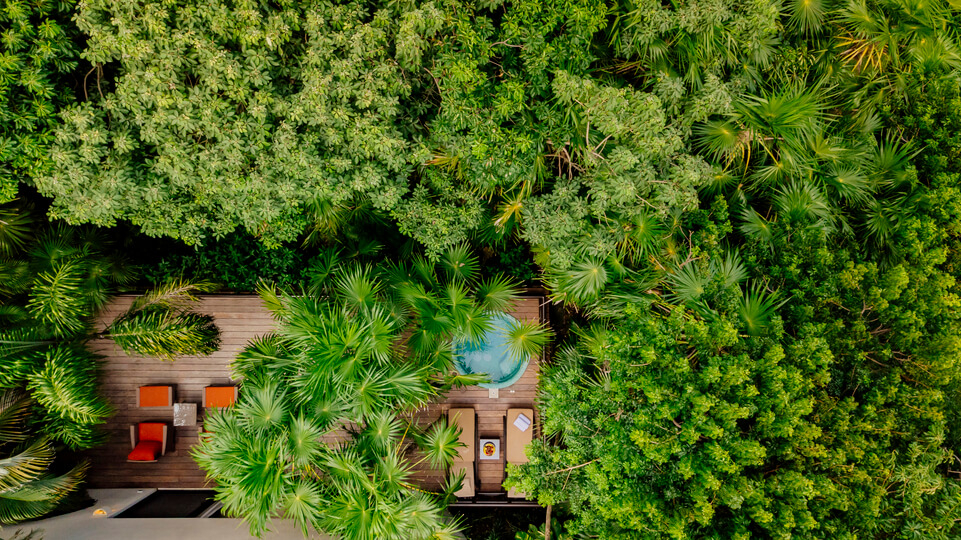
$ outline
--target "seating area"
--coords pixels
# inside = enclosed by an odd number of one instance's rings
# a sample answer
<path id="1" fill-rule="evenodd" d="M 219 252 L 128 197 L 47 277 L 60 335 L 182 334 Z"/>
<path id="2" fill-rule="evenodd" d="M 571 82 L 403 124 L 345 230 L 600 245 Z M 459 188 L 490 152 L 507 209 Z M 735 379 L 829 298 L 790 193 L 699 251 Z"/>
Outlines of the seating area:
<path id="1" fill-rule="evenodd" d="M 154 463 L 167 453 L 168 444 L 172 435 L 171 427 L 165 422 L 148 421 L 130 425 L 130 442 L 131 450 L 127 457 L 127 462 L 144 463 Z M 174 402 L 174 385 L 144 385 L 137 389 L 137 404 L 139 408 L 169 407 L 172 411 L 172 421 L 174 426 L 197 426 L 197 403 Z M 205 408 L 220 408 L 232 406 L 237 399 L 239 389 L 235 386 L 209 386 L 204 388 L 203 404 Z"/>

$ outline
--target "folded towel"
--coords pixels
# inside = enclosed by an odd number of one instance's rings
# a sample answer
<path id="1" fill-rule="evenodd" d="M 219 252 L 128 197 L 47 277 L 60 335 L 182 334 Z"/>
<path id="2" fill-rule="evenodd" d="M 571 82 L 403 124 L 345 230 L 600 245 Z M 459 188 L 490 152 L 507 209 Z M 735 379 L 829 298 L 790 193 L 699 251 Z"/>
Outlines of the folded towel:
<path id="1" fill-rule="evenodd" d="M 527 416 L 522 413 L 520 413 L 513 423 L 519 430 L 523 432 L 527 430 L 531 425 L 531 420 Z"/>

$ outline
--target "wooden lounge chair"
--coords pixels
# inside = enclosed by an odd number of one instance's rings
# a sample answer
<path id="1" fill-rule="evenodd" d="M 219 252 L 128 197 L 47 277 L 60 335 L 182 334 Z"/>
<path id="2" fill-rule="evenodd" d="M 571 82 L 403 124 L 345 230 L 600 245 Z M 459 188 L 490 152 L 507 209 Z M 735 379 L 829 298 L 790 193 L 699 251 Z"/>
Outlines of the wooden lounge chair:
<path id="1" fill-rule="evenodd" d="M 209 386 L 204 388 L 204 398 L 203 400 L 205 408 L 219 408 L 228 407 L 236 403 L 238 396 L 238 388 L 235 386 Z"/>
<path id="2" fill-rule="evenodd" d="M 128 456 L 128 462 L 155 462 L 166 453 L 169 430 L 167 424 L 155 422 L 144 422 L 130 426 L 130 439 L 132 450 Z"/>
<path id="3" fill-rule="evenodd" d="M 534 409 L 508 409 L 506 419 L 506 462 L 517 465 L 529 462 L 525 449 L 532 442 L 534 427 Z M 508 493 L 508 498 L 526 498 L 526 494 L 511 488 Z M 522 430 L 520 426 L 527 425 L 526 429 Z"/>
<path id="4" fill-rule="evenodd" d="M 473 408 L 451 408 L 448 412 L 448 419 L 451 425 L 456 425 L 462 429 L 458 440 L 465 446 L 458 449 L 458 454 L 455 458 L 451 468 L 451 473 L 456 475 L 463 471 L 465 476 L 461 489 L 454 493 L 456 497 L 463 498 L 474 497 L 476 493 L 476 474 L 475 467 L 476 445 L 476 414 Z"/>
<path id="5" fill-rule="evenodd" d="M 138 396 L 138 407 L 168 407 L 173 405 L 173 386 L 161 386 L 143 386 L 139 387 Z"/>

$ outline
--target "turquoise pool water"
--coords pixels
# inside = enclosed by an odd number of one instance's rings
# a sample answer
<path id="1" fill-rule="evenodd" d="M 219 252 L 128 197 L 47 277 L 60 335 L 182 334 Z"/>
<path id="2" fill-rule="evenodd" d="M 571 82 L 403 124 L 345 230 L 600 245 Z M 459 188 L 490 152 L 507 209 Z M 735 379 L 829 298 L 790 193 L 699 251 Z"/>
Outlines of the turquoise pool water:
<path id="1" fill-rule="evenodd" d="M 485 373 L 489 375 L 491 382 L 479 385 L 485 388 L 502 388 L 512 385 L 520 379 L 526 369 L 530 358 L 512 358 L 508 349 L 506 335 L 512 322 L 517 320 L 508 314 L 497 314 L 492 317 L 492 328 L 479 343 L 462 342 L 454 345 L 455 368 L 462 374 Z"/>

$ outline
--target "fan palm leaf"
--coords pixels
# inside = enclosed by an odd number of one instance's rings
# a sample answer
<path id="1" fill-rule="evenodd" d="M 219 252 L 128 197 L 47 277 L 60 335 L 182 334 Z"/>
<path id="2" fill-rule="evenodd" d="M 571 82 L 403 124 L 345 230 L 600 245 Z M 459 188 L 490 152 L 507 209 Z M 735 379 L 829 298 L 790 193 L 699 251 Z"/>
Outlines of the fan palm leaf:
<path id="1" fill-rule="evenodd" d="M 298 415 L 292 418 L 289 428 L 289 444 L 291 464 L 297 469 L 308 469 L 318 462 L 325 447 L 321 439 L 326 433 L 322 424 L 316 421 L 310 416 Z"/>
<path id="2" fill-rule="evenodd" d="M 391 410 L 385 408 L 365 417 L 366 425 L 361 432 L 358 441 L 358 447 L 364 449 L 368 453 L 382 456 L 387 454 L 389 449 L 398 441 L 401 433 L 402 424 Z"/>
<path id="3" fill-rule="evenodd" d="M 286 499 L 283 503 L 283 511 L 284 517 L 293 521 L 300 529 L 305 539 L 310 537 L 311 529 L 319 528 L 320 519 L 323 513 L 323 508 L 327 503 L 319 486 L 315 481 L 304 478 L 299 478 L 294 481 L 292 488 L 286 494 Z"/>
<path id="4" fill-rule="evenodd" d="M 459 441 L 460 429 L 457 425 L 448 424 L 446 418 L 441 418 L 430 426 L 426 433 L 419 437 L 418 445 L 424 452 L 426 458 L 432 469 L 447 469 L 458 455 L 459 449 L 465 445 Z"/>
<path id="5" fill-rule="evenodd" d="M 368 308 L 375 304 L 382 288 L 382 284 L 377 280 L 373 278 L 371 268 L 358 266 L 350 271 L 343 272 L 336 280 L 335 289 L 341 302 L 353 311 Z"/>
<path id="6" fill-rule="evenodd" d="M 248 428 L 255 432 L 265 433 L 282 425 L 287 415 L 287 398 L 286 391 L 279 386 L 275 381 L 262 387 L 244 388 L 243 396 L 237 406 L 237 414 Z"/>
<path id="7" fill-rule="evenodd" d="M 465 244 L 461 244 L 449 248 L 440 256 L 439 265 L 447 279 L 452 282 L 459 281 L 469 283 L 473 283 L 476 279 L 479 272 L 479 265 L 477 257 L 471 253 L 469 246 Z"/>
<path id="8" fill-rule="evenodd" d="M 17 206 L 6 205 L 0 208 L 0 256 L 11 257 L 16 253 L 23 251 L 32 237 L 33 231 L 33 218 L 27 210 Z"/>
<path id="9" fill-rule="evenodd" d="M 707 287 L 711 281 L 712 276 L 700 269 L 695 262 L 678 268 L 668 277 L 667 282 L 670 288 L 671 292 L 667 297 L 682 304 L 693 306 L 699 302 L 705 292 Z"/>
<path id="10" fill-rule="evenodd" d="M 511 319 L 506 334 L 506 344 L 512 358 L 519 359 L 529 359 L 538 356 L 549 343 L 553 335 L 553 331 L 545 324 L 535 321 L 522 321 Z"/>
<path id="11" fill-rule="evenodd" d="M 805 182 L 794 182 L 778 192 L 773 201 L 779 216 L 793 223 L 806 223 L 817 222 L 829 225 L 833 224 L 835 220 L 833 209 L 820 191 L 812 184 Z"/>
<path id="12" fill-rule="evenodd" d="M 829 9 L 824 0 L 790 0 L 787 5 L 789 14 L 788 25 L 792 30 L 805 35 L 812 35 L 820 32 L 826 22 Z"/>
<path id="13" fill-rule="evenodd" d="M 745 280 L 749 274 L 748 270 L 741 261 L 740 254 L 736 251 L 728 251 L 723 259 L 718 262 L 712 260 L 711 265 L 714 273 L 721 278 L 722 284 L 724 288 L 729 288 L 734 286 Z"/>
<path id="14" fill-rule="evenodd" d="M 780 300 L 779 292 L 768 290 L 766 286 L 759 282 L 754 282 L 743 294 L 740 307 L 740 316 L 748 333 L 752 335 L 761 335 L 769 325 L 771 319 L 779 308 L 788 300 Z"/>
<path id="15" fill-rule="evenodd" d="M 697 144 L 709 155 L 715 160 L 729 165 L 736 160 L 742 159 L 747 152 L 746 144 L 750 141 L 749 134 L 745 133 L 732 120 L 712 120 L 699 125 L 694 128 L 694 132 L 697 137 Z"/>
<path id="16" fill-rule="evenodd" d="M 740 214 L 743 221 L 739 229 L 747 238 L 757 240 L 770 245 L 773 241 L 773 230 L 770 222 L 762 217 L 751 207 L 745 207 Z"/>
<path id="17" fill-rule="evenodd" d="M 569 270 L 558 272 L 552 279 L 555 285 L 553 295 L 557 299 L 578 305 L 596 299 L 601 293 L 608 282 L 608 272 L 603 262 L 596 259 L 587 259 L 577 263 Z"/>
<path id="18" fill-rule="evenodd" d="M 485 311 L 506 311 L 516 299 L 519 293 L 515 283 L 510 277 L 501 274 L 483 280 L 477 287 L 475 295 L 475 301 L 480 308 Z"/>

